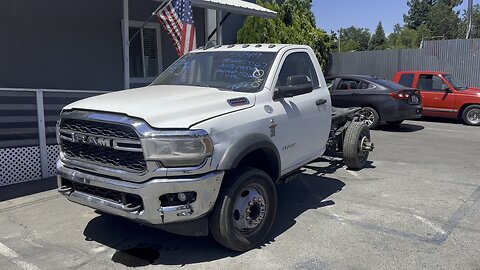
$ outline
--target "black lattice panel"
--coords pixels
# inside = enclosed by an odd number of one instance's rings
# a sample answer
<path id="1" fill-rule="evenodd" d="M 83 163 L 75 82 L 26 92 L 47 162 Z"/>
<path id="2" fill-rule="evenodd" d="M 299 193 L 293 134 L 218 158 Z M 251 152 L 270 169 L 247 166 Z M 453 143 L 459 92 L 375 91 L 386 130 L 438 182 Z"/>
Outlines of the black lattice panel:
<path id="1" fill-rule="evenodd" d="M 57 175 L 56 174 L 56 163 L 59 157 L 59 146 L 57 145 L 48 145 L 47 148 L 48 168 L 48 175 L 51 176 Z"/>
<path id="2" fill-rule="evenodd" d="M 8 185 L 27 181 L 41 179 L 40 151 L 38 146 L 33 146 L 31 147 L 6 148 L 0 149 L 0 159 L 1 163 L 0 170 L 0 186 Z"/>

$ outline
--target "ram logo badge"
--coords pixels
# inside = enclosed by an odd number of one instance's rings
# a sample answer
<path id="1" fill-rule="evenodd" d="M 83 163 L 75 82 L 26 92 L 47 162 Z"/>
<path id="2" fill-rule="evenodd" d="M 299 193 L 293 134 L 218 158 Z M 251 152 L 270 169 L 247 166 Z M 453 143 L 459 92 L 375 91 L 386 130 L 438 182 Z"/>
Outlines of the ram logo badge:
<path id="1" fill-rule="evenodd" d="M 79 143 L 89 144 L 94 145 L 106 147 L 113 147 L 112 144 L 112 139 L 105 138 L 92 136 L 87 135 L 78 133 L 74 133 L 76 134 L 73 134 L 73 141 Z"/>

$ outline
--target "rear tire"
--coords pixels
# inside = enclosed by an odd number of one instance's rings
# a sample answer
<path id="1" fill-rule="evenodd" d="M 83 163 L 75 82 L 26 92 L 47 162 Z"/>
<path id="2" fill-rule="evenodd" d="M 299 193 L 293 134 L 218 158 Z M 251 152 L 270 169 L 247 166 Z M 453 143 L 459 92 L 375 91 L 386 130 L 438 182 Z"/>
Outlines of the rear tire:
<path id="1" fill-rule="evenodd" d="M 467 125 L 478 126 L 480 126 L 480 105 L 470 105 L 463 111 L 462 118 L 463 122 Z"/>
<path id="2" fill-rule="evenodd" d="M 387 124 L 391 126 L 398 126 L 402 124 L 404 120 L 400 120 L 398 121 L 386 121 Z"/>
<path id="3" fill-rule="evenodd" d="M 374 108 L 370 107 L 363 107 L 363 113 L 365 118 L 363 122 L 366 124 L 369 129 L 373 129 L 377 127 L 380 121 L 380 117 L 378 113 Z"/>
<path id="4" fill-rule="evenodd" d="M 370 140 L 370 132 L 368 127 L 365 123 L 361 122 L 353 122 L 347 129 L 345 135 L 343 147 L 343 158 L 345 163 L 349 169 L 357 170 L 362 169 L 365 165 L 369 155 L 369 151 L 363 150 L 363 144 L 365 140 Z"/>
<path id="5" fill-rule="evenodd" d="M 220 193 L 213 211 L 209 218 L 209 226 L 210 232 L 215 240 L 222 245 L 232 250 L 241 252 L 249 250 L 256 247 L 264 241 L 272 227 L 276 212 L 277 202 L 275 185 L 269 175 L 258 169 L 246 167 L 247 168 L 238 168 L 228 172 L 224 179 Z"/>

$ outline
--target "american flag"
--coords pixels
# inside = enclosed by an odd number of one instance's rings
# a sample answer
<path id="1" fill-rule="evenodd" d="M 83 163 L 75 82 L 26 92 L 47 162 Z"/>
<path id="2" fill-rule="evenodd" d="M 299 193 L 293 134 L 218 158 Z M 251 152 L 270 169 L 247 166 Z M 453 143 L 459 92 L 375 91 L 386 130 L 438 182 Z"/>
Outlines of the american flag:
<path id="1" fill-rule="evenodd" d="M 172 40 L 179 56 L 182 56 L 196 47 L 196 34 L 193 18 L 193 13 L 191 5 L 191 0 L 170 0 L 164 7 L 157 11 L 155 15 L 157 16 Z"/>

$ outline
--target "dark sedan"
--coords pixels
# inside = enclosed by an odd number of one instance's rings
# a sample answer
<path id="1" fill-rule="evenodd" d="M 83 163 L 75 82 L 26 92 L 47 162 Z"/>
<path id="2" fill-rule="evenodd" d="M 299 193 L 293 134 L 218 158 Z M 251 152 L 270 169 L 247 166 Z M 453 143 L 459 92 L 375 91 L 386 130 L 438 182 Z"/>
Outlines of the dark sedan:
<path id="1" fill-rule="evenodd" d="M 411 119 L 420 118 L 422 113 L 421 95 L 418 90 L 412 89 L 385 79 L 369 76 L 343 76 L 326 78 L 331 94 L 333 107 L 363 107 L 365 111 L 366 124 L 372 129 L 376 127 L 382 120 L 391 125 L 400 125 L 405 119 Z"/>

